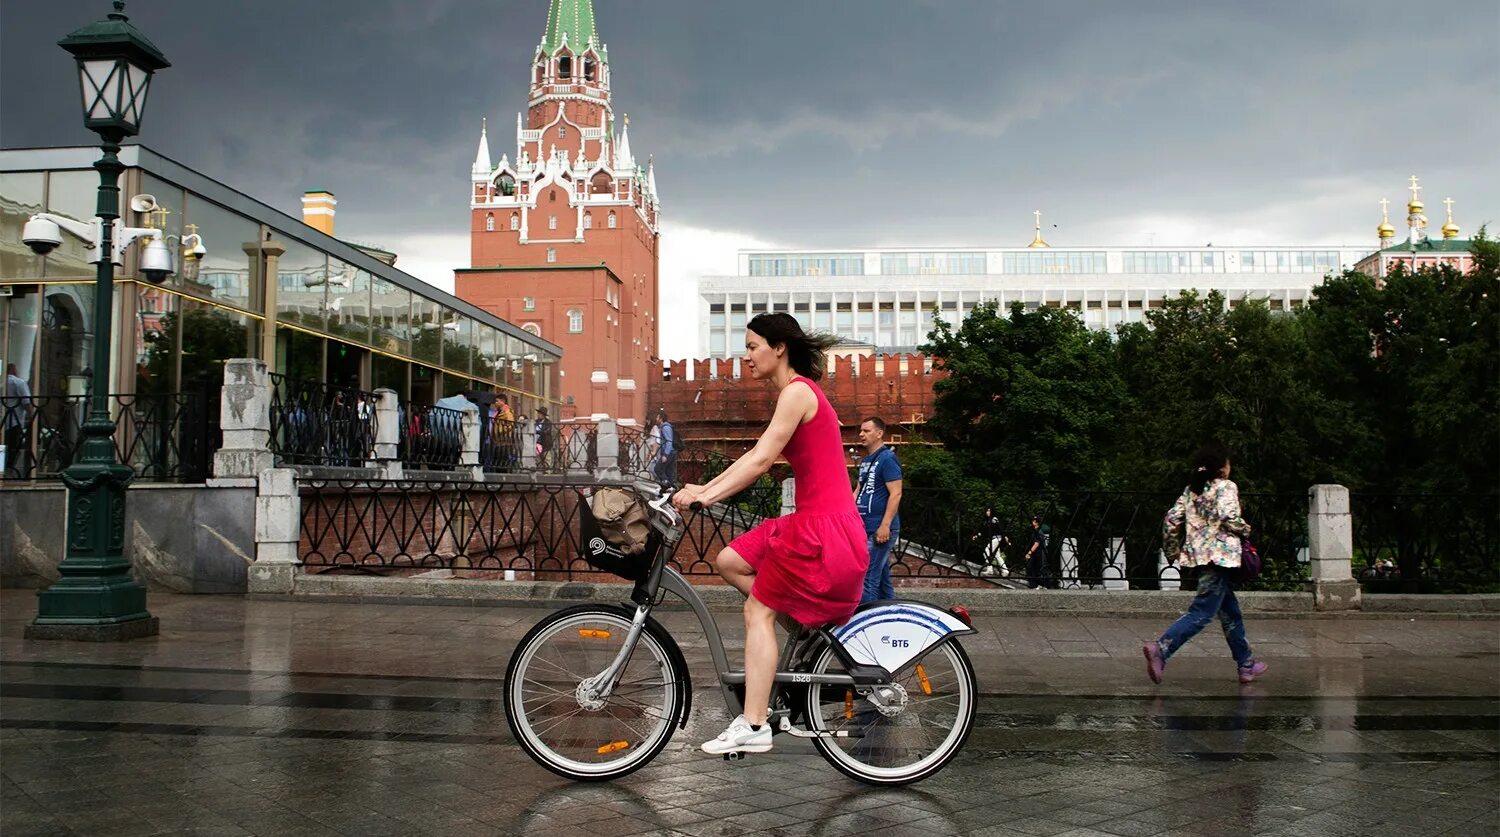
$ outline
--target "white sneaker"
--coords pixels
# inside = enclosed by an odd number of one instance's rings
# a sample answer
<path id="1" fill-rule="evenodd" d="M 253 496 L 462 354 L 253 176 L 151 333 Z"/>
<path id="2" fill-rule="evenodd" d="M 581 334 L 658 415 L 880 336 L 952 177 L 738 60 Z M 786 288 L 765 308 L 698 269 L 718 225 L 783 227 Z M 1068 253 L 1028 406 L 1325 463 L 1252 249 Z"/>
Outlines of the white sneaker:
<path id="1" fill-rule="evenodd" d="M 701 750 L 706 753 L 716 755 L 733 752 L 760 753 L 769 752 L 772 748 L 772 732 L 769 720 L 758 730 L 754 729 L 742 713 L 732 721 L 726 730 L 716 738 L 701 745 Z"/>

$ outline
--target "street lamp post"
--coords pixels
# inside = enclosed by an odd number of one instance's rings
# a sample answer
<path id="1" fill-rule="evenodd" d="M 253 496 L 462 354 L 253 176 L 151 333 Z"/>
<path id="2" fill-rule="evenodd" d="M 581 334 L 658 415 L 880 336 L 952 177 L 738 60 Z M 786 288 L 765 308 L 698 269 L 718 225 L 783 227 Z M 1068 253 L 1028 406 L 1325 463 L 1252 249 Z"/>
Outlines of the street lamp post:
<path id="1" fill-rule="evenodd" d="M 119 177 L 124 168 L 117 155 L 122 139 L 137 134 L 152 73 L 170 65 L 160 51 L 127 21 L 123 0 L 114 0 L 115 12 L 68 35 L 58 43 L 78 61 L 86 126 L 100 135 L 103 155 L 93 166 L 101 174 L 97 205 L 95 315 L 90 412 L 82 428 L 84 439 L 78 459 L 62 473 L 68 493 L 66 544 L 58 582 L 40 593 L 38 615 L 26 629 L 28 639 L 122 640 L 157 634 L 159 621 L 146 610 L 146 589 L 131 577 L 131 563 L 124 553 L 126 489 L 134 474 L 131 468 L 117 462 L 108 400 L 114 263 L 123 244 L 114 241 L 119 225 Z"/>

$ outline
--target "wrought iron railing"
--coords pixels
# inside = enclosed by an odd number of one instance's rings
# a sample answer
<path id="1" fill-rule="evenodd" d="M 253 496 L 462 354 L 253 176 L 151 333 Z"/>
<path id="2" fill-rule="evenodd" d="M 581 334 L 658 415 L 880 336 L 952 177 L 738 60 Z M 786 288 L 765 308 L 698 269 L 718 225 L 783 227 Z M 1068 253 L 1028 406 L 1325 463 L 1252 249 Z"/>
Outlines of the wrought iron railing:
<path id="1" fill-rule="evenodd" d="M 399 410 L 398 457 L 407 467 L 419 470 L 452 470 L 460 464 L 463 445 L 463 412 L 447 408 L 404 403 Z"/>
<path id="2" fill-rule="evenodd" d="M 480 435 L 479 461 L 485 472 L 506 473 L 520 471 L 523 465 L 522 450 L 524 439 L 522 431 L 525 421 L 503 418 L 501 413 L 493 411 L 483 421 L 479 429 Z"/>
<path id="3" fill-rule="evenodd" d="M 320 382 L 296 379 L 273 373 L 270 377 L 272 382 L 269 446 L 278 464 L 362 467 L 373 459 L 376 430 L 376 397 L 371 392 Z"/>
<path id="4" fill-rule="evenodd" d="M 597 441 L 598 427 L 595 422 L 584 420 L 569 420 L 556 422 L 548 421 L 538 428 L 534 423 L 535 470 L 545 473 L 565 473 L 571 471 L 592 471 L 598 466 Z"/>
<path id="5" fill-rule="evenodd" d="M 200 482 L 211 475 L 212 454 L 220 445 L 218 389 L 207 388 L 197 391 L 155 394 L 109 395 L 117 460 L 133 468 L 139 481 L 164 482 Z M 0 397 L 0 420 L 6 452 L 4 474 L 7 479 L 55 480 L 75 460 L 83 439 L 81 429 L 90 407 L 87 396 L 38 396 L 30 397 Z"/>
<path id="6" fill-rule="evenodd" d="M 1351 494 L 1354 535 L 1353 569 L 1366 592 L 1500 592 L 1500 494 Z"/>
<path id="7" fill-rule="evenodd" d="M 1044 586 L 1069 588 L 1108 587 L 1124 581 L 1133 589 L 1156 589 L 1174 582 L 1191 584 L 1193 574 L 1172 564 L 1179 546 L 1162 544 L 1162 519 L 1177 495 L 1133 492 L 1097 492 L 991 501 L 941 489 L 906 488 L 900 508 L 901 530 L 894 553 L 893 576 L 904 561 L 912 561 L 912 568 L 959 563 L 977 572 L 992 572 Z M 1251 589 L 1297 589 L 1307 578 L 1306 495 L 1246 494 L 1241 496 L 1244 514 L 1255 528 L 1254 540 L 1266 563 L 1261 579 L 1247 586 Z M 1027 560 L 1036 533 L 1029 521 L 1037 516 L 1041 542 L 1040 559 Z M 986 523 L 984 508 L 993 508 L 998 524 Z"/>
<path id="8" fill-rule="evenodd" d="M 587 501 L 587 486 L 453 481 L 358 481 L 303 480 L 299 484 L 302 513 L 299 555 L 309 568 L 349 567 L 368 572 L 397 571 L 412 568 L 446 568 L 458 570 L 523 572 L 537 578 L 567 578 L 600 575 L 579 556 L 579 503 Z"/>

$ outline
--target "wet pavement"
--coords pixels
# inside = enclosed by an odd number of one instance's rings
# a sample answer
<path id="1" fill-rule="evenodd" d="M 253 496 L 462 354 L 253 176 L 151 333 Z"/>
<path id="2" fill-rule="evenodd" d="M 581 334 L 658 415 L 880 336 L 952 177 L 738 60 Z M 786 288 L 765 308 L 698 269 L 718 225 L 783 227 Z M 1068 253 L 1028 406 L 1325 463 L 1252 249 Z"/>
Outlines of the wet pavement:
<path id="1" fill-rule="evenodd" d="M 1160 687 L 1143 674 L 1139 643 L 1163 629 L 1165 620 L 1064 616 L 979 618 L 979 635 L 965 640 L 982 690 L 977 727 L 962 754 L 937 776 L 905 789 L 874 789 L 844 778 L 803 743 L 778 736 L 774 753 L 732 763 L 698 755 L 694 746 L 722 729 L 728 715 L 707 683 L 712 673 L 698 625 L 683 611 L 661 614 L 688 655 L 697 687 L 691 720 L 654 763 L 606 786 L 572 783 L 536 767 L 511 740 L 501 707 L 500 684 L 514 642 L 551 607 L 446 607 L 247 600 L 239 597 L 152 595 L 162 635 L 121 645 L 24 641 L 21 627 L 36 613 L 33 592 L 0 590 L 0 834 L 19 835 L 747 834 L 1240 835 L 1500 835 L 1500 621 L 1433 618 L 1250 619 L 1250 640 L 1272 669 L 1260 682 L 1240 687 L 1220 634 L 1207 630 L 1173 660 Z M 735 614 L 719 615 L 728 635 L 738 635 Z"/>

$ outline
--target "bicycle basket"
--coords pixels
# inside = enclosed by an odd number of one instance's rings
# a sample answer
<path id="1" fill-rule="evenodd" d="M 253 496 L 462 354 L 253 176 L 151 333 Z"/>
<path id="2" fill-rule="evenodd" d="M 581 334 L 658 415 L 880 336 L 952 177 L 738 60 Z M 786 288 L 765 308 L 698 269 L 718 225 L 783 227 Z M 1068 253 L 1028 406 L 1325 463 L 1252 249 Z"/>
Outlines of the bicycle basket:
<path id="1" fill-rule="evenodd" d="M 621 489 L 604 488 L 595 491 L 591 502 L 579 503 L 581 556 L 592 566 L 631 581 L 639 581 L 648 576 L 655 550 L 659 546 L 659 538 L 648 526 L 645 505 L 634 493 Z"/>

